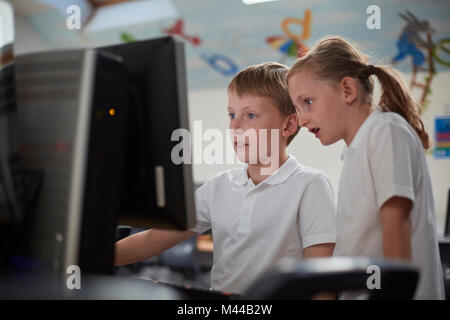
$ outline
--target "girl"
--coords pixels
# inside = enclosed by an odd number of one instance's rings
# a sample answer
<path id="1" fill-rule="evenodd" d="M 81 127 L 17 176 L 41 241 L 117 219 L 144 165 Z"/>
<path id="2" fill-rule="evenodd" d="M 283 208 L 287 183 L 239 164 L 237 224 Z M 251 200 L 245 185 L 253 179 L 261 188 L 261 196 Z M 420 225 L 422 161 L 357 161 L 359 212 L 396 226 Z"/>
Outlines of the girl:
<path id="1" fill-rule="evenodd" d="M 415 298 L 422 299 L 444 299 L 443 279 L 436 232 L 433 193 L 424 150 L 429 148 L 431 143 L 418 113 L 418 108 L 401 76 L 390 67 L 369 65 L 368 57 L 359 52 L 352 44 L 339 37 L 330 37 L 321 41 L 305 56 L 296 61 L 287 76 L 289 94 L 298 112 L 300 126 L 305 127 L 325 146 L 343 139 L 346 145 L 342 157 L 344 163 L 339 186 L 337 220 L 338 235 L 334 255 L 363 256 L 378 258 L 409 260 L 420 269 L 420 276 Z M 378 107 L 372 105 L 374 83 L 371 76 L 376 76 L 381 85 L 381 96 Z"/>

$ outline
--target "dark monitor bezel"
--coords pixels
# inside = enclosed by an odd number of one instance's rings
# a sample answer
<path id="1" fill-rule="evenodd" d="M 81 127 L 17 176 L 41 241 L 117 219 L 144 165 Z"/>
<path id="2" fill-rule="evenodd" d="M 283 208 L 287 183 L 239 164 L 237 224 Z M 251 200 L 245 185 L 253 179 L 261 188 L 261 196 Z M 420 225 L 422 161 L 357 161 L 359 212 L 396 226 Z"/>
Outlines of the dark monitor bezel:
<path id="1" fill-rule="evenodd" d="M 187 87 L 184 44 L 171 36 L 109 46 L 99 48 L 100 51 L 107 51 L 121 57 L 128 70 L 133 83 L 133 93 L 134 101 L 129 114 L 134 112 L 141 117 L 137 122 L 129 123 L 131 130 L 135 130 L 134 135 L 141 139 L 138 146 L 140 152 L 139 157 L 144 159 L 145 163 L 136 164 L 136 159 L 127 159 L 125 173 L 136 165 L 144 172 L 145 180 L 138 189 L 132 190 L 135 185 L 130 179 L 125 185 L 124 192 L 126 196 L 118 222 L 119 225 L 129 225 L 142 228 L 149 228 L 153 227 L 168 229 L 186 230 L 195 226 L 195 220 L 194 187 L 191 164 L 184 163 L 179 165 L 173 163 L 171 157 L 171 150 L 178 142 L 171 141 L 171 135 L 174 130 L 182 128 L 189 130 L 189 124 L 187 94 Z M 164 198 L 165 206 L 161 207 L 156 198 L 157 190 L 157 178 L 156 167 L 164 168 Z M 132 127 L 135 123 L 139 127 L 138 132 Z"/>

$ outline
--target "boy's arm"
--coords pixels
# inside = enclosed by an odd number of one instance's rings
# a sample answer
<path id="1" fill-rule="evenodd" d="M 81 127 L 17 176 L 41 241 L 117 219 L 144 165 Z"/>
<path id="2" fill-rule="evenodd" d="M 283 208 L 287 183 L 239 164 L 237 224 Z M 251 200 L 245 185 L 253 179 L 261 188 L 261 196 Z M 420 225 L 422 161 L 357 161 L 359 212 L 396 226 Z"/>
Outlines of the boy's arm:
<path id="1" fill-rule="evenodd" d="M 301 238 L 303 249 L 303 257 L 307 258 L 332 256 L 336 240 L 336 208 L 334 198 L 334 193 L 327 177 L 323 174 L 318 174 L 313 177 L 303 194 L 299 210 L 299 225 Z"/>
<path id="2" fill-rule="evenodd" d="M 114 266 L 120 266 L 129 264 L 144 260 L 157 255 L 181 242 L 187 240 L 198 233 L 189 230 L 185 231 L 179 231 L 155 229 L 150 229 L 132 235 L 121 240 L 115 244 L 115 259 Z"/>

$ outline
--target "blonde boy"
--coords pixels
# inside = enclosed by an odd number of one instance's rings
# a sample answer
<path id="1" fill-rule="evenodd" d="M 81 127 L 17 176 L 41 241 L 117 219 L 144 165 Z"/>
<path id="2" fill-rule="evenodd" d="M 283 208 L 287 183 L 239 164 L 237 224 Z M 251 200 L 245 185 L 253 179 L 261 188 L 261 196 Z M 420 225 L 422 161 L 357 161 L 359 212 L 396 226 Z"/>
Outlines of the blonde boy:
<path id="1" fill-rule="evenodd" d="M 244 168 L 232 169 L 218 174 L 201 186 L 195 193 L 197 217 L 197 226 L 191 230 L 180 232 L 150 229 L 121 240 L 116 245 L 116 265 L 123 265 L 147 259 L 197 234 L 212 230 L 214 245 L 214 256 L 211 274 L 211 288 L 218 290 L 242 294 L 251 282 L 283 258 L 294 258 L 300 260 L 306 258 L 332 256 L 336 236 L 335 215 L 336 211 L 332 188 L 326 176 L 318 170 L 300 164 L 293 156 L 286 153 L 286 147 L 299 131 L 296 111 L 290 99 L 284 79 L 288 71 L 286 67 L 277 63 L 265 63 L 244 69 L 233 78 L 228 88 L 228 110 L 230 121 L 231 137 L 237 157 L 246 164 Z M 257 135 L 247 134 L 253 130 Z"/>

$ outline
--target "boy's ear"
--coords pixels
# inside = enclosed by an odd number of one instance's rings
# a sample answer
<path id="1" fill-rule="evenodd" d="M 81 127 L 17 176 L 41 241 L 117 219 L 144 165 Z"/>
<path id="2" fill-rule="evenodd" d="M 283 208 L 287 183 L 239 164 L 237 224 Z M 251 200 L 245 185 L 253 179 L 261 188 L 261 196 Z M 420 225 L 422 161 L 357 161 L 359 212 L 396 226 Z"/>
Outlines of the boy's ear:
<path id="1" fill-rule="evenodd" d="M 348 104 L 352 104 L 357 98 L 358 94 L 358 86 L 356 80 L 351 77 L 347 76 L 343 78 L 342 79 L 339 86 L 345 102 Z"/>
<path id="2" fill-rule="evenodd" d="M 290 114 L 286 119 L 284 128 L 282 134 L 283 137 L 287 138 L 296 132 L 298 128 L 298 121 L 299 123 L 298 117 L 296 113 L 292 114 Z"/>

